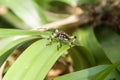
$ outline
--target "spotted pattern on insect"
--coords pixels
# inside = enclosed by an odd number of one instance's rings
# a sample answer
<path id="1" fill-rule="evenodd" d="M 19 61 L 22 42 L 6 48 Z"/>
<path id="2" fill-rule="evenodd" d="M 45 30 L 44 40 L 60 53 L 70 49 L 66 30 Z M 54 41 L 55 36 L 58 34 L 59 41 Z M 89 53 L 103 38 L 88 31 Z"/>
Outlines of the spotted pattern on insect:
<path id="1" fill-rule="evenodd" d="M 53 39 L 58 39 L 58 42 L 60 45 L 56 47 L 59 49 L 61 46 L 62 48 L 62 44 L 64 43 L 61 43 L 65 41 L 71 48 L 72 44 L 73 46 L 76 38 L 76 36 L 70 36 L 63 31 L 56 30 L 53 34 L 52 32 L 52 35 L 47 39 L 50 40 L 50 45 Z"/>
<path id="2" fill-rule="evenodd" d="M 68 36 L 65 34 L 62 33 L 56 36 L 60 39 L 69 40 L 70 40 L 69 36 Z"/>

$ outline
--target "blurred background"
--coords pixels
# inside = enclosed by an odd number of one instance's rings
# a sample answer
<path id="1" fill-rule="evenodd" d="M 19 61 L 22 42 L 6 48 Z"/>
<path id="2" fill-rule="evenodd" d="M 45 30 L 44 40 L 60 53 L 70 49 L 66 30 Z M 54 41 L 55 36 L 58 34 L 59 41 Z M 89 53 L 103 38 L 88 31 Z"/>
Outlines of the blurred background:
<path id="1" fill-rule="evenodd" d="M 71 49 L 68 51 L 66 51 L 64 55 L 58 59 L 52 68 L 46 76 L 46 80 L 51 80 L 55 77 L 68 73 L 91 67 L 96 65 L 105 64 L 110 64 L 120 60 L 120 50 L 119 52 L 120 46 L 120 35 L 119 37 L 120 31 L 120 0 L 15 0 L 17 1 L 11 0 L 0 0 L 0 28 L 9 29 L 33 30 L 38 30 L 42 29 L 42 28 L 47 30 L 52 29 L 59 29 L 63 30 L 70 35 L 76 35 L 78 42 L 84 47 L 75 47 Z M 18 57 L 28 46 L 34 42 L 35 41 L 29 41 L 27 43 L 15 50 L 7 60 L 5 65 L 3 65 L 4 67 L 0 73 L 3 76 Z M 89 51 L 93 53 L 95 58 L 95 62 L 89 59 L 88 55 Z M 96 39 L 94 42 L 93 34 Z M 95 53 L 99 52 L 101 54 L 94 54 Z M 79 58 L 75 59 L 78 54 Z M 100 46 L 100 48 L 96 48 L 96 46 Z M 0 41 L 4 38 L 0 38 L 1 39 Z M 87 47 L 88 53 L 86 50 Z M 119 74 L 120 76 L 120 73 L 116 74 L 118 75 Z M 83 37 L 87 35 L 87 37 Z M 119 80 L 118 78 L 115 80 Z M 98 43 L 95 42 L 96 40 Z"/>

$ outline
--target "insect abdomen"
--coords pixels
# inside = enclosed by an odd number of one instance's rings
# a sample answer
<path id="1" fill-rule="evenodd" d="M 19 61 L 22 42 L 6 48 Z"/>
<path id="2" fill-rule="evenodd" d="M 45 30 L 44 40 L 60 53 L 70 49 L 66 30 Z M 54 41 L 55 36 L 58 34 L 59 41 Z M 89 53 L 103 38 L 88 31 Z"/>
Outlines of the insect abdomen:
<path id="1" fill-rule="evenodd" d="M 69 40 L 71 39 L 65 34 L 61 34 L 58 36 L 60 39 Z"/>

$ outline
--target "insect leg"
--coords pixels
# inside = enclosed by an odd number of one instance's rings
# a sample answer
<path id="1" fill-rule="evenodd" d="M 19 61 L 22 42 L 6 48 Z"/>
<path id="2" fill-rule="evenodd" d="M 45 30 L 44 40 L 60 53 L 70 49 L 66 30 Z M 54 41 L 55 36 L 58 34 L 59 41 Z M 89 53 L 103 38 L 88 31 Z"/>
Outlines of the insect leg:
<path id="1" fill-rule="evenodd" d="M 72 47 L 72 42 L 70 42 L 68 43 L 70 48 Z"/>
<path id="2" fill-rule="evenodd" d="M 60 47 L 60 43 L 57 43 L 57 49 L 58 51 Z"/>
<path id="3" fill-rule="evenodd" d="M 45 45 L 51 45 L 52 43 L 52 37 L 51 36 L 48 38 L 46 39 L 51 41 L 47 44 Z"/>
<path id="4" fill-rule="evenodd" d="M 77 36 L 73 36 L 69 38 L 71 38 L 71 45 L 75 45 L 76 37 Z"/>
<path id="5" fill-rule="evenodd" d="M 60 47 L 61 48 L 62 47 L 62 43 L 60 39 L 58 37 L 57 40 L 57 49 L 58 51 Z"/>
<path id="6" fill-rule="evenodd" d="M 75 46 L 76 36 L 71 36 L 69 42 L 68 43 L 71 48 L 74 44 Z"/>

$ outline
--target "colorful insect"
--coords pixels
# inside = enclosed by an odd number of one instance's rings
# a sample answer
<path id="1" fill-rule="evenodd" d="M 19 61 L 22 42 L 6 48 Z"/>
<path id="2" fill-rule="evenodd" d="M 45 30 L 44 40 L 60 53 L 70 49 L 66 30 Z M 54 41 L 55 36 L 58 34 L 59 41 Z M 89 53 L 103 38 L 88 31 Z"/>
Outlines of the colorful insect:
<path id="1" fill-rule="evenodd" d="M 47 39 L 50 40 L 50 43 L 46 45 L 50 45 L 54 39 L 55 40 L 58 42 L 57 50 L 58 48 L 58 51 L 61 46 L 62 48 L 62 44 L 66 44 L 70 46 L 71 48 L 74 44 L 75 45 L 76 36 L 70 36 L 63 31 L 57 30 L 56 29 L 54 33 L 52 33 L 52 35 Z"/>

